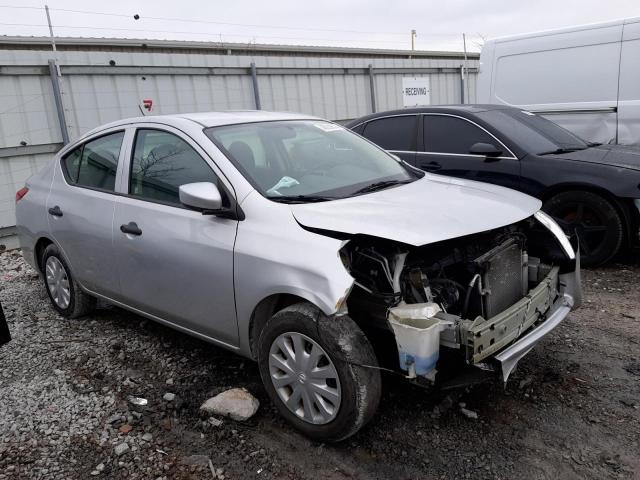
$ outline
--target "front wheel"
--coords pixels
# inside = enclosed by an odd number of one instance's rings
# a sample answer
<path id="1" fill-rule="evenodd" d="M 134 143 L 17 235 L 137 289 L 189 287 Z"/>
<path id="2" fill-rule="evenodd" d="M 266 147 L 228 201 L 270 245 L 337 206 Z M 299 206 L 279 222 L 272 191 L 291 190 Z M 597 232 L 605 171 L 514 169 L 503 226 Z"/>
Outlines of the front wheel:
<path id="1" fill-rule="evenodd" d="M 368 422 L 377 410 L 381 389 L 381 380 L 376 357 L 370 343 L 360 328 L 347 316 L 327 317 L 314 306 L 303 302 L 286 308 L 275 314 L 267 323 L 259 338 L 259 364 L 260 374 L 268 394 L 280 412 L 294 427 L 315 440 L 333 442 L 342 440 L 354 434 Z"/>

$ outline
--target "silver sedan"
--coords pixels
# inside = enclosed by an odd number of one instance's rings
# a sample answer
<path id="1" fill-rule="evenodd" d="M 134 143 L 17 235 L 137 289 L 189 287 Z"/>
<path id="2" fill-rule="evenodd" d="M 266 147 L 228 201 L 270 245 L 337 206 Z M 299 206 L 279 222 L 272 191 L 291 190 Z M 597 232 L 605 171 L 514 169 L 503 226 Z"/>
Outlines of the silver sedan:
<path id="1" fill-rule="evenodd" d="M 260 112 L 225 112 L 126 119 L 95 129 L 64 148 L 16 194 L 18 229 L 24 257 L 40 272 L 54 308 L 64 316 L 77 317 L 90 313 L 99 298 L 258 361 L 265 389 L 284 417 L 300 430 L 319 441 L 337 441 L 352 435 L 374 416 L 381 393 L 380 370 L 389 370 L 415 381 L 436 383 L 444 377 L 443 363 L 457 357 L 461 364 L 490 368 L 505 381 L 518 360 L 580 303 L 579 270 L 572 247 L 554 221 L 539 211 L 540 201 L 520 193 L 487 184 L 426 174 L 337 124 L 304 115 Z"/>

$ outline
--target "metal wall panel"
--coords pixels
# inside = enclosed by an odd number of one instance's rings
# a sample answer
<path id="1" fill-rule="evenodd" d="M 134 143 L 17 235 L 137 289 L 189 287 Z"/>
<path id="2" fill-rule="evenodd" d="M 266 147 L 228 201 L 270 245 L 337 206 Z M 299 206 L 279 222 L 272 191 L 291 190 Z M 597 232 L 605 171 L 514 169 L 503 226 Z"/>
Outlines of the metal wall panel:
<path id="1" fill-rule="evenodd" d="M 15 193 L 24 186 L 26 180 L 40 169 L 52 158 L 52 154 L 42 154 L 38 155 L 28 155 L 5 158 L 0 158 L 0 229 L 6 227 L 10 227 L 15 225 Z"/>
<path id="2" fill-rule="evenodd" d="M 260 55 L 225 55 L 202 53 L 178 53 L 127 51 L 68 51 L 57 52 L 63 71 L 61 80 L 62 98 L 69 135 L 72 140 L 100 124 L 133 116 L 219 110 L 254 109 L 255 104 L 250 65 L 255 62 L 262 109 L 300 112 L 334 120 L 345 120 L 371 113 L 371 97 L 368 67 L 373 66 L 377 111 L 402 107 L 401 86 L 402 76 L 429 76 L 432 104 L 460 103 L 460 59 L 434 58 L 366 58 L 344 54 L 332 56 Z M 45 145 L 62 141 L 47 64 L 54 57 L 50 50 L 0 50 L 0 148 L 19 146 L 23 141 L 28 145 Z M 0 228 L 14 225 L 14 195 L 27 178 L 51 158 L 51 154 L 0 157 Z M 469 101 L 475 101 L 476 73 L 469 74 Z M 142 108 L 142 99 L 153 99 L 153 108 L 150 114 Z M 447 69 L 428 73 L 412 72 L 420 69 Z M 469 60 L 469 67 L 477 71 L 478 59 Z M 385 69 L 407 69 L 401 72 L 385 72 Z M 310 74 L 296 69 L 314 69 Z M 12 75 L 11 68 L 22 73 Z"/>

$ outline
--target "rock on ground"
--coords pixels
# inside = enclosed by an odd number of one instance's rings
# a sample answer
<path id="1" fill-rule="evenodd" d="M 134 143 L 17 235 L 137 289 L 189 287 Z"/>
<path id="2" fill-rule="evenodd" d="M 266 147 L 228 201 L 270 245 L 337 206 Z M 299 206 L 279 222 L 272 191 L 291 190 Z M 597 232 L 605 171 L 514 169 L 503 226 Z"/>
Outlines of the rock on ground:
<path id="1" fill-rule="evenodd" d="M 259 406 L 259 401 L 244 388 L 234 388 L 221 393 L 207 400 L 199 409 L 208 414 L 215 414 L 229 417 L 238 421 L 243 421 L 248 419 L 255 414 Z"/>

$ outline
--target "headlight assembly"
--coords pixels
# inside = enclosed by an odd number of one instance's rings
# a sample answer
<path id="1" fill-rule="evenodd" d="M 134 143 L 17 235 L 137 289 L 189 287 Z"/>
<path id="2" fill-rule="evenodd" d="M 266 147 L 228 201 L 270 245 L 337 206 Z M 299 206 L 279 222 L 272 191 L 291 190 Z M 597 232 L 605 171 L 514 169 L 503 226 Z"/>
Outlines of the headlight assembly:
<path id="1" fill-rule="evenodd" d="M 535 218 L 549 230 L 556 238 L 567 255 L 571 260 L 575 260 L 575 253 L 567 236 L 559 225 L 555 221 L 552 217 L 540 210 L 534 214 Z"/>

